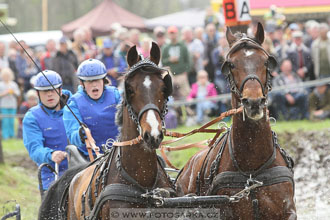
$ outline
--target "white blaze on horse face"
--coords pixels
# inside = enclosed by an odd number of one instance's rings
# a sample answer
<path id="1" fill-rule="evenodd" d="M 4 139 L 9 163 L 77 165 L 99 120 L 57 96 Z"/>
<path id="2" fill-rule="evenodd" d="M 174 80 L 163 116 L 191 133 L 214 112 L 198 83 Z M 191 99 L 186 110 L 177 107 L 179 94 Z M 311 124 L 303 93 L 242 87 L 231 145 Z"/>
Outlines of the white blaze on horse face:
<path id="1" fill-rule="evenodd" d="M 245 51 L 245 56 L 247 57 L 252 55 L 253 53 L 254 55 L 254 52 L 249 50 L 245 50 L 244 53 Z"/>
<path id="2" fill-rule="evenodd" d="M 158 129 L 159 123 L 156 117 L 155 112 L 154 110 L 148 110 L 147 116 L 146 119 L 147 123 L 150 125 L 151 129 L 151 135 L 156 138 L 160 135 L 160 131 Z"/>
<path id="3" fill-rule="evenodd" d="M 150 76 L 146 76 L 144 81 L 143 84 L 147 89 L 150 89 L 150 86 L 152 82 L 151 83 Z"/>

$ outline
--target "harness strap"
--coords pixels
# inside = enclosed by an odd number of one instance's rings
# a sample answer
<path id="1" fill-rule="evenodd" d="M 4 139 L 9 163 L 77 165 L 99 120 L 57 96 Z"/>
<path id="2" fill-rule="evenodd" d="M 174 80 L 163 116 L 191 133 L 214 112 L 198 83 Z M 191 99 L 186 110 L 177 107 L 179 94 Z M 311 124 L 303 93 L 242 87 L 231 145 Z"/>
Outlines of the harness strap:
<path id="1" fill-rule="evenodd" d="M 237 160 L 235 159 L 232 147 L 232 140 L 231 135 L 228 136 L 229 140 L 229 151 L 231 159 L 235 167 L 242 175 L 250 177 L 251 175 L 253 176 L 257 175 L 261 172 L 266 168 L 271 165 L 276 158 L 276 145 L 274 142 L 274 135 L 273 138 L 273 152 L 269 159 L 259 168 L 255 171 L 244 172 L 238 165 Z"/>
<path id="2" fill-rule="evenodd" d="M 130 185 L 115 183 L 116 184 L 111 184 L 106 186 L 105 188 L 97 199 L 93 208 L 90 214 L 86 219 L 89 220 L 96 220 L 98 216 L 98 214 L 105 202 L 110 201 L 120 201 L 128 203 L 143 204 L 147 204 L 147 199 L 142 197 L 141 195 L 145 193 L 146 193 L 146 191 L 132 185 Z"/>
<path id="3" fill-rule="evenodd" d="M 144 112 L 146 112 L 148 110 L 155 110 L 157 113 L 158 111 L 158 113 L 162 120 L 163 118 L 161 117 L 163 117 L 159 109 L 155 104 L 149 103 L 150 104 L 146 104 L 140 111 L 138 115 L 138 120 L 139 122 Z"/>
<path id="4" fill-rule="evenodd" d="M 113 144 L 113 146 L 119 146 L 117 147 L 126 146 L 130 146 L 135 145 L 140 143 L 143 139 L 141 135 L 139 135 L 139 136 L 131 140 L 120 142 L 115 141 Z"/>
<path id="5" fill-rule="evenodd" d="M 222 172 L 216 175 L 209 190 L 207 194 L 211 195 L 215 194 L 218 190 L 225 188 L 245 188 L 246 184 L 250 177 L 248 177 L 239 172 L 229 171 L 225 171 L 227 172 Z M 260 182 L 263 182 L 263 186 L 268 186 L 284 182 L 289 182 L 293 183 L 294 182 L 293 178 L 293 174 L 289 168 L 285 166 L 277 166 L 267 169 L 263 170 L 261 173 L 254 177 L 254 179 Z"/>
<path id="6" fill-rule="evenodd" d="M 253 209 L 254 219 L 256 220 L 260 220 L 259 204 L 259 202 L 257 198 L 256 199 L 256 194 L 255 190 L 253 190 L 250 192 L 251 196 L 252 203 Z"/>

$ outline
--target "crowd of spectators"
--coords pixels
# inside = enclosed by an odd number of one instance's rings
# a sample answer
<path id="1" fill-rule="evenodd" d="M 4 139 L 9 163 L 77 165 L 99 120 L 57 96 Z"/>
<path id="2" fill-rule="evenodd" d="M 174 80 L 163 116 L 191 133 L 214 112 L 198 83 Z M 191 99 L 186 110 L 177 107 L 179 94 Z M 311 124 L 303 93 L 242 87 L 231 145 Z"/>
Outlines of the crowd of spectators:
<path id="1" fill-rule="evenodd" d="M 126 54 L 131 45 L 136 45 L 139 53 L 144 57 L 149 57 L 151 41 L 155 41 L 160 47 L 162 51 L 161 65 L 171 70 L 174 87 L 173 100 L 180 100 L 207 97 L 230 92 L 227 81 L 221 72 L 221 66 L 229 48 L 224 34 L 225 28 L 216 21 L 215 17 L 210 16 L 205 21 L 205 27 L 185 27 L 180 30 L 175 26 L 165 28 L 160 26 L 155 28 L 152 33 L 142 33 L 136 29 L 127 29 L 117 24 L 113 24 L 111 34 L 102 38 L 101 43 L 96 44 L 90 29 L 82 27 L 74 32 L 71 40 L 63 36 L 58 42 L 49 39 L 44 49 L 36 48 L 31 48 L 23 41 L 19 41 L 42 70 L 50 69 L 59 73 L 63 80 L 63 88 L 75 93 L 78 85 L 76 71 L 79 64 L 89 58 L 97 58 L 105 64 L 111 85 L 121 88 L 121 79 L 127 67 L 126 60 Z M 330 77 L 330 44 L 328 23 L 311 20 L 303 23 L 291 23 L 287 25 L 277 25 L 265 23 L 266 38 L 263 47 L 278 59 L 279 66 L 273 73 L 273 87 L 286 85 Z M 18 44 L 13 41 L 8 46 L 0 41 L 0 69 L 1 73 L 0 92 L 1 114 L 16 114 L 17 109 L 21 114 L 37 102 L 30 101 L 36 97 L 30 93 L 32 77 L 38 73 L 38 69 Z M 277 119 L 293 120 L 309 118 L 315 120 L 330 117 L 330 93 L 327 85 L 321 85 L 314 88 L 288 89 L 270 94 L 270 114 Z M 230 108 L 230 103 L 222 101 L 217 102 L 202 102 L 187 109 L 188 115 L 196 114 L 195 122 L 200 124 L 205 122 L 205 118 L 201 116 L 213 113 L 217 115 Z M 6 128 L 13 123 L 2 119 L 2 138 L 8 138 L 13 137 L 12 131 Z M 184 123 L 182 108 L 174 109 L 179 123 Z M 253 34 L 257 22 L 252 22 L 248 30 L 248 34 Z"/>

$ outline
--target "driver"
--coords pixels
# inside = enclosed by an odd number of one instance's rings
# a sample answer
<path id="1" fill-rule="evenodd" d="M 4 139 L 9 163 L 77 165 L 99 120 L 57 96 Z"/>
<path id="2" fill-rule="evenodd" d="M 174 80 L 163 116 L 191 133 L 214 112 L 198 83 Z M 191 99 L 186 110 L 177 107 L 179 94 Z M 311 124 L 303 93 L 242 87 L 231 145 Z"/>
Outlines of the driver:
<path id="1" fill-rule="evenodd" d="M 104 65 L 101 61 L 94 59 L 89 59 L 82 62 L 79 66 L 77 71 L 77 75 L 80 80 L 80 85 L 78 86 L 78 90 L 69 101 L 68 105 L 81 122 L 83 122 L 91 131 L 91 133 L 96 143 L 96 146 L 100 147 L 100 153 L 102 153 L 102 146 L 109 138 L 116 139 L 118 132 L 118 128 L 115 122 L 116 105 L 120 102 L 121 98 L 119 92 L 116 87 L 106 85 L 107 80 L 106 79 L 107 71 Z M 77 146 L 79 151 L 89 160 L 87 149 L 85 143 L 86 136 L 83 127 L 79 125 L 79 123 L 67 107 L 65 107 L 63 119 L 67 135 L 71 143 L 72 144 Z"/>
<path id="2" fill-rule="evenodd" d="M 34 90 L 36 88 L 39 99 L 39 104 L 36 106 L 31 108 L 25 115 L 23 121 L 23 142 L 29 153 L 30 158 L 39 166 L 43 163 L 49 163 L 55 170 L 55 163 L 59 164 L 59 175 L 62 175 L 68 167 L 66 156 L 65 148 L 68 144 L 62 117 L 63 113 L 64 102 L 71 96 L 71 92 L 66 90 L 62 89 L 62 80 L 59 74 L 50 70 L 44 70 L 43 72 L 47 78 L 47 80 L 41 72 L 37 74 L 34 80 Z M 49 169 L 41 169 L 41 176 L 43 188 L 43 191 L 47 190 L 56 177 Z M 56 92 L 55 89 L 61 94 L 62 100 Z"/>

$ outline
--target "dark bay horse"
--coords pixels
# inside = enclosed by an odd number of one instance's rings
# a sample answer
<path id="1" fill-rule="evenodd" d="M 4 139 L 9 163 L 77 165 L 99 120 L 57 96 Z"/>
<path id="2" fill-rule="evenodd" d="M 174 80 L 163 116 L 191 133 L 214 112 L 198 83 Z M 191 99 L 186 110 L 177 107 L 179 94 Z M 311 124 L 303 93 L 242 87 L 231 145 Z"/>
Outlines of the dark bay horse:
<path id="1" fill-rule="evenodd" d="M 172 91 L 172 82 L 169 73 L 158 67 L 160 56 L 160 50 L 157 44 L 153 43 L 150 53 L 150 58 L 141 60 L 136 50 L 136 46 L 130 48 L 127 57 L 127 61 L 130 68 L 124 78 L 124 92 L 122 102 L 118 109 L 116 121 L 121 127 L 119 142 L 115 142 L 113 147 L 102 157 L 87 166 L 65 174 L 54 185 L 59 185 L 64 178 L 71 180 L 66 189 L 67 193 L 56 192 L 61 197 L 59 202 L 54 201 L 55 196 L 52 187 L 44 200 L 39 213 L 39 219 L 110 219 L 110 208 L 139 208 L 152 207 L 142 195 L 153 190 L 160 188 L 159 192 L 171 196 L 175 195 L 174 186 L 164 169 L 160 164 L 156 151 L 163 139 L 163 121 L 167 110 L 166 102 Z M 56 204 L 54 208 L 46 202 Z M 47 213 L 51 208 L 54 213 Z"/>
<path id="2" fill-rule="evenodd" d="M 240 33 L 233 35 L 228 27 L 226 37 L 230 47 L 222 71 L 227 77 L 230 83 L 232 94 L 231 104 L 233 108 L 244 107 L 242 113 L 234 115 L 232 126 L 213 146 L 194 155 L 183 168 L 176 181 L 176 186 L 184 191 L 184 194 L 193 193 L 200 195 L 234 195 L 240 191 L 258 183 L 263 185 L 247 191 L 243 198 L 235 202 L 220 206 L 222 219 L 297 219 L 294 199 L 293 160 L 278 146 L 276 134 L 271 129 L 267 109 L 267 95 L 271 87 L 270 82 L 271 72 L 277 65 L 276 60 L 265 51 L 261 46 L 264 40 L 264 29 L 259 22 L 255 38 L 250 38 Z"/>

